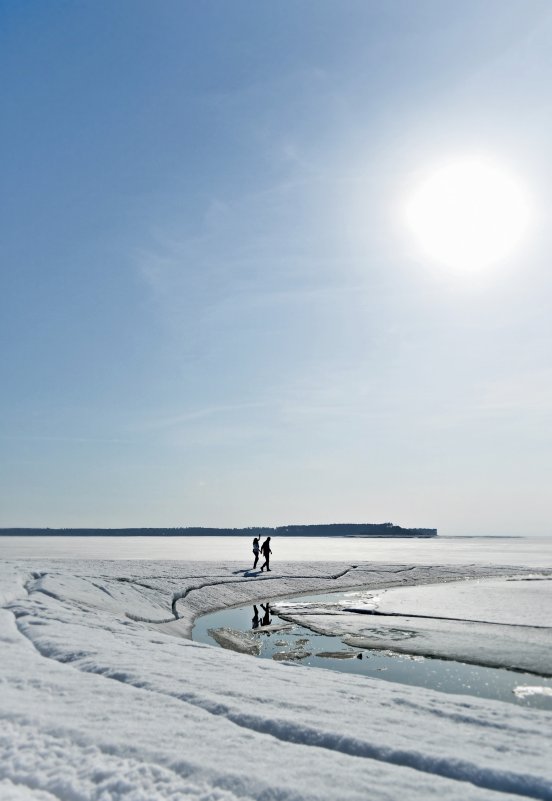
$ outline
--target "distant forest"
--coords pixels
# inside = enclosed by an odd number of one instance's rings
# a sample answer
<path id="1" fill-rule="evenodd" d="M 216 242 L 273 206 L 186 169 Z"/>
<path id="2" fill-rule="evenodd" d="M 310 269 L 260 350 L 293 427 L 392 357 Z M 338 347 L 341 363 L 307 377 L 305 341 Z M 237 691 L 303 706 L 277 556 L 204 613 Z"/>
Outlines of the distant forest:
<path id="1" fill-rule="evenodd" d="M 117 529 L 71 528 L 0 528 L 0 536 L 141 536 L 164 537 L 199 536 L 306 536 L 329 537 L 333 536 L 382 537 L 437 537 L 437 529 L 429 528 L 404 528 L 387 522 L 379 524 L 369 523 L 363 524 L 359 523 L 349 524 L 344 523 L 303 525 L 292 525 L 272 527 L 218 528 L 194 527 L 164 528 L 121 528 Z"/>

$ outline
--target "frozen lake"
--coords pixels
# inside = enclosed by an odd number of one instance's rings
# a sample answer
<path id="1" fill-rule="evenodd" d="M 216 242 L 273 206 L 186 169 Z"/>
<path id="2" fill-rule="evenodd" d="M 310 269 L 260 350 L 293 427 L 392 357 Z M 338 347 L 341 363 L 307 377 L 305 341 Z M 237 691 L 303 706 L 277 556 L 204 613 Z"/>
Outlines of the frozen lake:
<path id="1" fill-rule="evenodd" d="M 407 564 L 485 564 L 536 567 L 552 567 L 552 537 L 533 538 L 469 537 L 439 537 L 431 539 L 281 537 L 273 537 L 272 544 L 274 566 L 280 561 L 308 561 L 378 562 Z M 211 561 L 215 562 L 244 560 L 247 565 L 251 554 L 251 537 L 13 537 L 0 537 L 0 556 L 6 559 L 39 558 L 88 559 L 137 559 Z"/>

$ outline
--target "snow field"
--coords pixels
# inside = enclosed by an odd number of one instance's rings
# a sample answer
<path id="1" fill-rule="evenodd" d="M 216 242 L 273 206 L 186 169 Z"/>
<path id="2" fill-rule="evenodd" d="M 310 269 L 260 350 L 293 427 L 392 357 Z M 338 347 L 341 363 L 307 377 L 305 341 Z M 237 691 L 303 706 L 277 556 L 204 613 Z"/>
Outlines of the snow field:
<path id="1" fill-rule="evenodd" d="M 145 799 L 290 799 L 505 799 L 517 797 L 552 799 L 552 775 L 549 745 L 552 714 L 472 698 L 458 697 L 353 676 L 272 663 L 195 643 L 183 637 L 198 612 L 270 597 L 371 584 L 375 587 L 458 578 L 462 569 L 363 565 L 355 568 L 329 563 L 283 565 L 279 572 L 260 578 L 242 573 L 237 565 L 208 563 L 48 561 L 2 564 L 1 568 L 0 658 L 0 799 Z M 501 570 L 477 568 L 482 576 L 501 575 Z"/>

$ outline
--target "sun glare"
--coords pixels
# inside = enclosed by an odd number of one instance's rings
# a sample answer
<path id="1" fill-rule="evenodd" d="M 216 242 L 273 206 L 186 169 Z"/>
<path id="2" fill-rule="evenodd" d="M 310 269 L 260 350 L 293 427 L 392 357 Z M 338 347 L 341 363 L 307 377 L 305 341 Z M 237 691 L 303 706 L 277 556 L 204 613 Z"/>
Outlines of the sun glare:
<path id="1" fill-rule="evenodd" d="M 526 232 L 530 219 L 530 205 L 526 192 L 520 182 L 505 169 L 486 160 L 472 158 L 452 161 L 428 174 L 411 195 L 406 204 L 406 222 L 427 257 L 448 267 L 469 271 L 487 267 L 505 259 L 515 250 Z"/>

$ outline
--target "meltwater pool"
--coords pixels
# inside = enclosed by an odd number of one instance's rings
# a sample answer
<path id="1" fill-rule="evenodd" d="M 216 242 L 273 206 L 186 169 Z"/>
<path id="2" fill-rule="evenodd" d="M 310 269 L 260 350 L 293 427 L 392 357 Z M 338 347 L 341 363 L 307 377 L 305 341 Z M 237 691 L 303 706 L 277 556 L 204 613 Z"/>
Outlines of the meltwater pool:
<path id="1" fill-rule="evenodd" d="M 281 603 L 284 599 L 278 598 L 277 602 L 270 601 L 222 610 L 197 618 L 191 637 L 196 641 L 241 652 L 247 658 L 271 659 L 304 667 L 314 667 L 361 675 L 388 681 L 423 687 L 447 693 L 469 695 L 500 700 L 528 707 L 552 710 L 552 679 L 506 669 L 495 668 L 442 659 L 393 653 L 392 651 L 352 647 L 342 643 L 340 637 L 316 633 L 305 627 L 279 618 L 274 609 L 274 603 Z M 338 602 L 344 598 L 344 592 L 285 598 L 286 602 Z"/>

